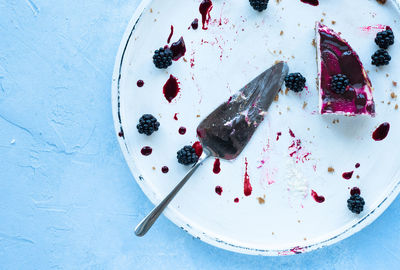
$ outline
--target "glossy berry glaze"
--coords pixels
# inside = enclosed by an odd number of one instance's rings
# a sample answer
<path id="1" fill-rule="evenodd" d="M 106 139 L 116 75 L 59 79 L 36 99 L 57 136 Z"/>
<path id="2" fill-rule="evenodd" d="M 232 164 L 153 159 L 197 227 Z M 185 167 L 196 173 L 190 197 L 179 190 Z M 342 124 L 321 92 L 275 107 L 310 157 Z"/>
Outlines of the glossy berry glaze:
<path id="1" fill-rule="evenodd" d="M 161 169 L 162 173 L 164 173 L 165 174 L 169 172 L 169 168 L 167 166 L 163 166 Z"/>
<path id="2" fill-rule="evenodd" d="M 357 187 L 353 187 L 350 191 L 350 194 L 353 195 L 357 194 L 360 195 L 361 194 L 361 190 Z"/>
<path id="3" fill-rule="evenodd" d="M 234 201 L 236 203 L 240 202 L 239 201 L 239 198 L 235 198 Z"/>
<path id="4" fill-rule="evenodd" d="M 138 88 L 139 87 L 143 87 L 144 85 L 144 81 L 142 80 L 138 80 L 137 83 Z"/>
<path id="5" fill-rule="evenodd" d="M 325 200 L 324 196 L 321 196 L 317 194 L 313 189 L 311 192 L 311 196 L 313 197 L 315 201 L 319 203 L 323 203 Z"/>
<path id="6" fill-rule="evenodd" d="M 180 133 L 178 134 L 184 135 L 186 132 L 186 128 L 184 127 L 180 127 L 178 131 Z"/>
<path id="7" fill-rule="evenodd" d="M 214 162 L 213 169 L 214 174 L 219 174 L 221 170 L 220 165 L 220 159 L 218 158 L 216 158 Z"/>
<path id="8" fill-rule="evenodd" d="M 180 90 L 179 85 L 177 78 L 172 75 L 170 75 L 170 77 L 165 84 L 163 88 L 163 93 L 168 102 L 171 103 L 174 98 L 176 97 Z"/>
<path id="9" fill-rule="evenodd" d="M 319 4 L 319 0 L 301 0 L 301 2 L 309 4 L 313 6 L 318 6 Z"/>
<path id="10" fill-rule="evenodd" d="M 146 146 L 141 149 L 141 154 L 145 156 L 149 156 L 152 152 L 152 148 L 148 146 Z"/>
<path id="11" fill-rule="evenodd" d="M 216 186 L 215 188 L 215 192 L 219 195 L 221 196 L 223 191 L 223 188 L 220 186 Z"/>
<path id="12" fill-rule="evenodd" d="M 349 171 L 351 172 L 344 172 L 342 175 L 343 178 L 347 180 L 350 180 L 352 177 L 354 173 L 354 171 Z"/>
<path id="13" fill-rule="evenodd" d="M 372 137 L 375 141 L 379 141 L 384 140 L 387 136 L 389 132 L 390 128 L 390 124 L 386 122 L 382 124 L 373 132 Z"/>
<path id="14" fill-rule="evenodd" d="M 172 51 L 173 55 L 173 56 L 172 60 L 176 61 L 180 59 L 181 57 L 185 55 L 186 51 L 186 48 L 185 43 L 183 37 L 182 37 L 176 42 L 172 43 L 170 50 Z"/>
<path id="15" fill-rule="evenodd" d="M 178 113 L 175 113 L 173 119 L 177 121 L 178 121 Z"/>
<path id="16" fill-rule="evenodd" d="M 245 167 L 244 184 L 244 195 L 246 196 L 250 196 L 252 193 L 252 187 L 250 182 L 250 178 L 248 174 L 248 165 L 247 158 L 245 158 Z"/>
<path id="17" fill-rule="evenodd" d="M 321 114 L 331 113 L 349 115 L 354 115 L 363 114 L 375 116 L 375 107 L 372 92 L 372 86 L 367 74 L 358 56 L 351 46 L 336 33 L 320 23 L 317 23 L 317 48 L 319 76 L 320 100 L 320 110 Z M 331 90 L 330 83 L 332 76 L 343 73 L 350 80 L 350 84 L 347 88 L 344 94 L 338 94 Z"/>
<path id="18" fill-rule="evenodd" d="M 212 1 L 210 0 L 203 0 L 200 5 L 199 7 L 199 11 L 202 17 L 202 28 L 203 30 L 207 30 L 208 29 L 208 25 L 210 18 L 210 13 L 213 7 Z"/>

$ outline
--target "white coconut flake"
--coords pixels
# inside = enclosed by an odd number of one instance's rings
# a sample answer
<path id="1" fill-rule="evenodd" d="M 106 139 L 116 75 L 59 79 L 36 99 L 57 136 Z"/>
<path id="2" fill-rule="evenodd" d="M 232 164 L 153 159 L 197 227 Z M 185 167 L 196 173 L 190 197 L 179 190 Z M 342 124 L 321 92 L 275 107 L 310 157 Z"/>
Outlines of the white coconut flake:
<path id="1" fill-rule="evenodd" d="M 294 161 L 288 161 L 287 164 L 287 174 L 286 176 L 287 184 L 289 192 L 293 194 L 293 196 L 300 197 L 307 197 L 309 188 L 308 181 L 304 176 Z"/>

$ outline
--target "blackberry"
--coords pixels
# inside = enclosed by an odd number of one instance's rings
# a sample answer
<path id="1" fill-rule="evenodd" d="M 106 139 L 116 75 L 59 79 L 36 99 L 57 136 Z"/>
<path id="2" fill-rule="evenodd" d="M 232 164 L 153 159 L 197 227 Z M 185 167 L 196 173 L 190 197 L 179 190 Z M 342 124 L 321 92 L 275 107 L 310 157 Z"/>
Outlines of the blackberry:
<path id="1" fill-rule="evenodd" d="M 291 73 L 285 77 L 285 86 L 290 89 L 296 92 L 298 92 L 302 91 L 305 86 L 306 80 L 301 74 L 297 72 L 298 73 Z"/>
<path id="2" fill-rule="evenodd" d="M 188 145 L 186 146 L 185 146 L 177 152 L 177 157 L 178 161 L 180 164 L 189 165 L 197 162 L 198 161 L 198 157 L 195 150 L 192 146 Z"/>
<path id="3" fill-rule="evenodd" d="M 378 49 L 371 57 L 372 61 L 372 64 L 377 66 L 388 65 L 391 59 L 391 57 L 388 52 L 382 49 Z"/>
<path id="4" fill-rule="evenodd" d="M 346 75 L 342 74 L 338 74 L 333 76 L 332 76 L 330 84 L 331 90 L 338 94 L 344 94 L 348 85 L 350 84 L 350 82 Z"/>
<path id="5" fill-rule="evenodd" d="M 171 65 L 172 65 L 172 61 L 173 55 L 172 51 L 168 48 L 160 48 L 154 52 L 153 58 L 153 62 L 157 68 L 161 69 L 165 69 Z"/>
<path id="6" fill-rule="evenodd" d="M 138 132 L 141 134 L 145 134 L 149 136 L 154 132 L 158 130 L 160 125 L 160 124 L 154 116 L 150 114 L 145 114 L 139 119 L 139 123 L 137 125 Z"/>
<path id="7" fill-rule="evenodd" d="M 349 210 L 354 213 L 359 214 L 363 211 L 365 203 L 364 199 L 358 194 L 353 194 L 355 195 L 351 195 L 351 196 L 347 201 L 347 205 Z"/>
<path id="8" fill-rule="evenodd" d="M 394 44 L 394 35 L 391 29 L 387 29 L 389 30 L 382 31 L 376 34 L 375 43 L 382 49 L 388 49 L 389 46 Z"/>
<path id="9" fill-rule="evenodd" d="M 249 0 L 250 5 L 256 10 L 260 12 L 262 12 L 262 11 L 267 9 L 268 4 L 269 0 Z"/>

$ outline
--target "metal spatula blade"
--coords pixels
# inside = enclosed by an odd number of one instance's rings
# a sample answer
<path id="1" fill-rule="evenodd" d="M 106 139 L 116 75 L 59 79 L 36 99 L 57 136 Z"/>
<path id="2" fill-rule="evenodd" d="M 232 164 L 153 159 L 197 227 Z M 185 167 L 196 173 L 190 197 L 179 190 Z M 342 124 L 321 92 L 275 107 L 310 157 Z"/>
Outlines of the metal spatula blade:
<path id="1" fill-rule="evenodd" d="M 208 148 L 214 156 L 230 160 L 236 158 L 242 151 L 254 133 L 256 129 L 263 120 L 268 109 L 278 92 L 288 72 L 287 64 L 283 62 L 279 62 L 258 76 L 240 90 L 226 102 L 221 105 L 205 118 L 200 124 L 197 129 L 198 136 L 203 146 Z"/>
<path id="2" fill-rule="evenodd" d="M 235 158 L 241 153 L 264 118 L 267 111 L 279 90 L 288 72 L 287 64 L 283 62 L 279 62 L 267 70 L 262 73 L 240 90 L 228 101 L 222 104 L 203 120 L 197 128 L 197 132 L 204 149 L 203 153 L 197 162 L 171 192 L 167 195 L 165 199 L 154 208 L 138 225 L 135 229 L 136 236 L 144 236 L 167 206 L 201 164 L 205 160 L 211 155 L 230 160 Z"/>

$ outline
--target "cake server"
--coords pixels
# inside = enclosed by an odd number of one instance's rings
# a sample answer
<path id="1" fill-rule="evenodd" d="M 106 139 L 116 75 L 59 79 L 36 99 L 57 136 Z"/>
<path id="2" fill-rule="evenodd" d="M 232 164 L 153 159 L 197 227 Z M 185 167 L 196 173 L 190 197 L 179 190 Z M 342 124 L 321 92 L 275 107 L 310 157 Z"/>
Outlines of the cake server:
<path id="1" fill-rule="evenodd" d="M 243 150 L 262 121 L 270 106 L 281 87 L 288 72 L 288 65 L 283 62 L 279 62 L 259 75 L 235 94 L 226 102 L 222 104 L 204 119 L 197 128 L 197 133 L 200 141 L 203 147 L 203 152 L 197 161 L 178 184 L 138 225 L 135 229 L 136 236 L 144 236 L 160 215 L 197 169 L 208 157 L 212 156 L 223 159 L 230 160 L 235 159 Z"/>

